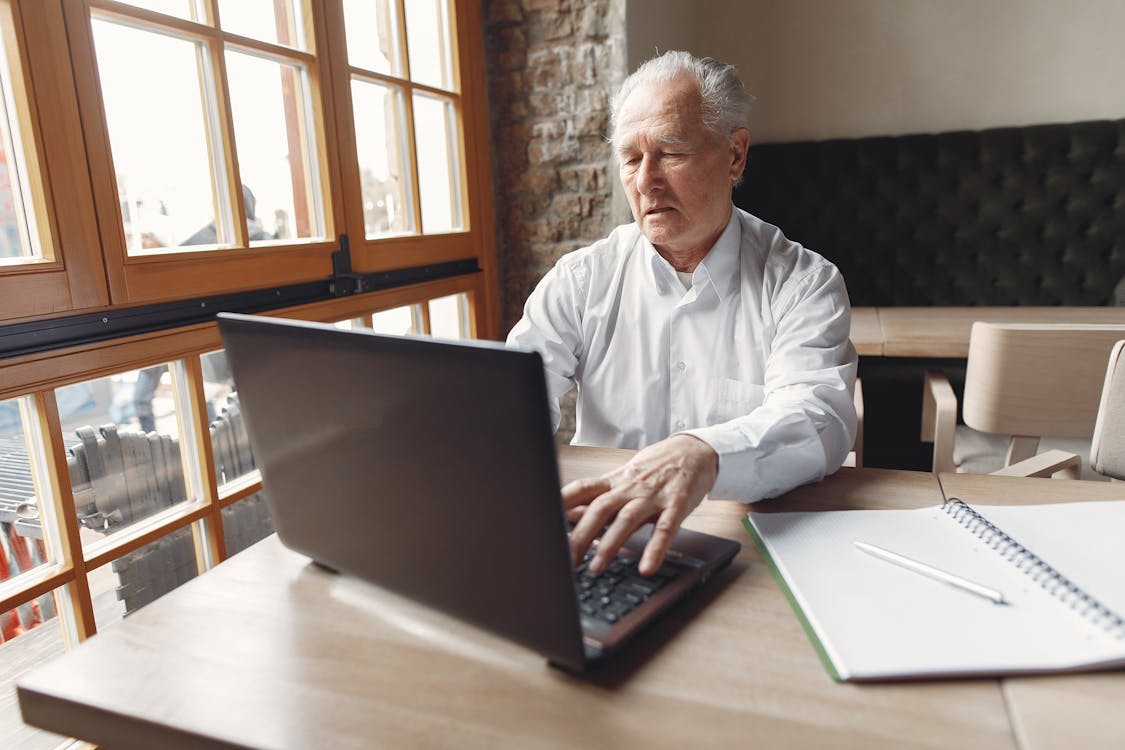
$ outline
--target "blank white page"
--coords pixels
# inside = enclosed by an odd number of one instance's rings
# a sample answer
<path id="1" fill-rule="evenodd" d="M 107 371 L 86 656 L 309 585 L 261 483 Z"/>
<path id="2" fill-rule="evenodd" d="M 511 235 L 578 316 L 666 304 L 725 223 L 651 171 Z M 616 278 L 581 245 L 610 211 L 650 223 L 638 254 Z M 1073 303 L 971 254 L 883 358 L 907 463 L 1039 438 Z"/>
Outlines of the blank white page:
<path id="1" fill-rule="evenodd" d="M 976 511 L 1117 614 L 1125 618 L 1125 501 L 1096 501 L 1020 506 L 972 506 Z"/>
<path id="2" fill-rule="evenodd" d="M 750 513 L 750 519 L 842 679 L 874 679 L 892 677 L 985 674 L 1056 670 L 1125 659 L 1125 644 L 1088 624 L 936 506 L 914 510 L 836 511 L 808 513 Z M 873 544 L 1002 591 L 1010 602 L 1005 606 L 870 556 L 853 546 L 856 540 Z"/>

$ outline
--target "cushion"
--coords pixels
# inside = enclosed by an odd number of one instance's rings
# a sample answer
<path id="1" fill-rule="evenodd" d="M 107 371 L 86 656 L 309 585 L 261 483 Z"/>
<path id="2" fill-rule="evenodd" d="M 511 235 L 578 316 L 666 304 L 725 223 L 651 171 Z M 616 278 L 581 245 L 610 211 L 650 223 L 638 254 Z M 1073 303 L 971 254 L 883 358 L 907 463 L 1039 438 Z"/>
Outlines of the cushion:
<path id="1" fill-rule="evenodd" d="M 987 474 L 1003 468 L 1010 440 L 1008 436 L 976 431 L 964 425 L 958 425 L 956 429 L 953 456 L 958 473 Z M 1081 471 L 1080 478 L 1084 480 L 1107 481 L 1107 477 L 1102 476 L 1093 471 L 1090 465 L 1090 441 L 1071 438 L 1044 437 L 1040 440 L 1039 452 L 1056 449 L 1078 454 L 1081 458 Z"/>

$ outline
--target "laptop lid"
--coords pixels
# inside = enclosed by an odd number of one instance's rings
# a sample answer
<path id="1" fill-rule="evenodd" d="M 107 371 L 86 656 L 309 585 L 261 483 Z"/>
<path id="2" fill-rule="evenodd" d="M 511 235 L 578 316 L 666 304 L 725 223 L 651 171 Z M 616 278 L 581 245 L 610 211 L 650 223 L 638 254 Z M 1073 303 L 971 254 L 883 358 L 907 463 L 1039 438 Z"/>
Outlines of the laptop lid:
<path id="1" fill-rule="evenodd" d="M 220 313 L 219 326 L 275 527 L 284 544 L 333 569 L 355 575 L 534 649 L 555 664 L 576 671 L 617 649 L 646 623 L 730 561 L 741 547 L 736 541 L 681 529 L 674 539 L 665 565 L 679 569 L 672 580 L 620 622 L 593 621 L 580 613 L 573 575 L 542 361 L 539 354 L 485 341 L 451 342 L 338 329 L 330 325 Z M 625 546 L 635 560 L 652 530 L 644 526 Z"/>

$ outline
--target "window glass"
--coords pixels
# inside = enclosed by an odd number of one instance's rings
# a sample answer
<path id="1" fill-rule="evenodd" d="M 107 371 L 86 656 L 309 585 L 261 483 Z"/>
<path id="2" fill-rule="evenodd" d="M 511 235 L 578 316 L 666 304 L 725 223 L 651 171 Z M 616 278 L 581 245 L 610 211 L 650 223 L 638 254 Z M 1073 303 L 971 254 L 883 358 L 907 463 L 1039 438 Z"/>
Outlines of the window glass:
<path id="1" fill-rule="evenodd" d="M 375 313 L 372 318 L 372 326 L 375 332 L 398 335 L 416 335 L 424 332 L 423 315 L 420 305 L 411 305 L 391 309 Z"/>
<path id="2" fill-rule="evenodd" d="M 90 534 L 82 534 L 84 547 L 189 499 L 193 484 L 185 474 L 183 448 L 173 373 L 181 369 L 177 362 L 172 366 L 162 364 L 60 388 L 56 390 L 78 520 Z"/>
<path id="3" fill-rule="evenodd" d="M 96 627 L 100 631 L 198 575 L 199 566 L 195 533 L 202 533 L 202 525 L 197 523 L 180 529 L 92 571 L 88 575 Z"/>
<path id="4" fill-rule="evenodd" d="M 26 606 L 20 608 L 18 615 L 14 612 L 0 613 L 0 747 L 21 750 L 46 750 L 59 747 L 66 739 L 23 724 L 16 698 L 15 683 L 30 670 L 62 654 L 66 648 L 60 618 L 54 616 L 56 599 L 53 593 L 39 598 L 39 603 L 50 602 L 50 616 L 45 615 L 38 624 L 31 625 L 27 619 Z M 18 626 L 13 619 L 17 615 L 20 619 Z"/>
<path id="5" fill-rule="evenodd" d="M 338 321 L 334 323 L 335 327 L 345 330 L 355 330 L 363 328 L 371 328 L 366 318 L 354 318 Z"/>
<path id="6" fill-rule="evenodd" d="M 38 261 L 44 259 L 35 225 L 35 219 L 29 201 L 31 193 L 16 114 L 18 110 L 13 99 L 13 88 L 2 36 L 0 36 L 0 265 L 5 265 Z"/>
<path id="7" fill-rule="evenodd" d="M 443 89 L 452 89 L 451 53 L 449 41 L 449 13 L 445 0 L 410 0 L 405 5 L 407 38 L 410 66 L 410 78 L 415 82 Z"/>
<path id="8" fill-rule="evenodd" d="M 378 73 L 401 76 L 402 72 L 396 5 L 395 0 L 344 0 L 343 7 L 349 65 Z"/>
<path id="9" fill-rule="evenodd" d="M 460 180 L 456 170 L 459 160 L 457 155 L 456 118 L 452 100 L 416 93 L 413 98 L 414 117 L 423 231 L 427 234 L 462 228 Z"/>
<path id="10" fill-rule="evenodd" d="M 33 471 L 33 449 L 29 449 L 27 437 L 27 402 L 24 398 L 0 402 L 0 582 L 15 578 L 54 560 L 53 550 L 57 548 L 57 539 L 53 534 L 47 500 L 38 488 L 39 481 Z M 43 597 L 44 602 L 27 604 L 26 611 L 19 615 L 25 623 L 42 621 L 42 611 L 51 608 L 50 597 Z"/>
<path id="11" fill-rule="evenodd" d="M 136 7 L 151 10 L 189 20 L 201 21 L 206 18 L 198 4 L 200 0 L 121 0 L 127 4 Z"/>
<path id="12" fill-rule="evenodd" d="M 271 43 L 279 44 L 299 49 L 304 49 L 303 27 L 298 0 L 218 0 L 219 19 L 220 27 L 225 31 Z"/>
<path id="13" fill-rule="evenodd" d="M 428 304 L 429 308 L 430 332 L 434 337 L 450 339 L 460 339 L 469 338 L 467 310 L 467 298 L 463 293 L 429 300 Z"/>
<path id="14" fill-rule="evenodd" d="M 185 245 L 214 245 L 233 241 L 227 190 L 216 190 L 218 176 L 225 172 L 213 161 L 221 152 L 213 138 L 211 93 L 212 89 L 204 44 L 95 18 L 93 25 L 99 72 L 128 253 L 133 255 Z"/>
<path id="15" fill-rule="evenodd" d="M 263 493 L 255 493 L 222 509 L 222 516 L 226 553 L 228 557 L 237 553 L 266 537 L 274 531 L 273 525 Z"/>
<path id="16" fill-rule="evenodd" d="M 273 240 L 323 238 L 322 203 L 315 174 L 315 150 L 308 141 L 312 131 L 306 115 L 310 108 L 306 71 L 302 67 L 229 50 L 226 55 L 228 82 L 249 239 L 252 245 Z"/>
<path id="17" fill-rule="evenodd" d="M 202 355 L 201 359 L 210 433 L 217 483 L 220 487 L 257 471 L 256 463 L 240 409 L 238 398 L 224 350 Z"/>
<path id="18" fill-rule="evenodd" d="M 358 162 L 362 194 L 366 237 L 372 238 L 414 230 L 413 210 L 411 206 L 407 160 L 407 150 L 403 136 L 403 108 L 401 90 L 360 79 L 352 79 L 352 97 Z"/>

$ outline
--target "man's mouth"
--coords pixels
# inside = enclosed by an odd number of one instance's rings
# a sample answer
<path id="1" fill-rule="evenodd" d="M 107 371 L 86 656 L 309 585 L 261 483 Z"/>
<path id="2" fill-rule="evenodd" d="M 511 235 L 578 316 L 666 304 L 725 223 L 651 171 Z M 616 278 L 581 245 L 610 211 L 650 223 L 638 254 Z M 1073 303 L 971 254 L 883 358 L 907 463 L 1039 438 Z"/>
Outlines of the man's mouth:
<path id="1" fill-rule="evenodd" d="M 667 212 L 674 210 L 670 207 L 657 207 L 648 210 L 645 212 L 646 216 L 649 216 Z"/>

